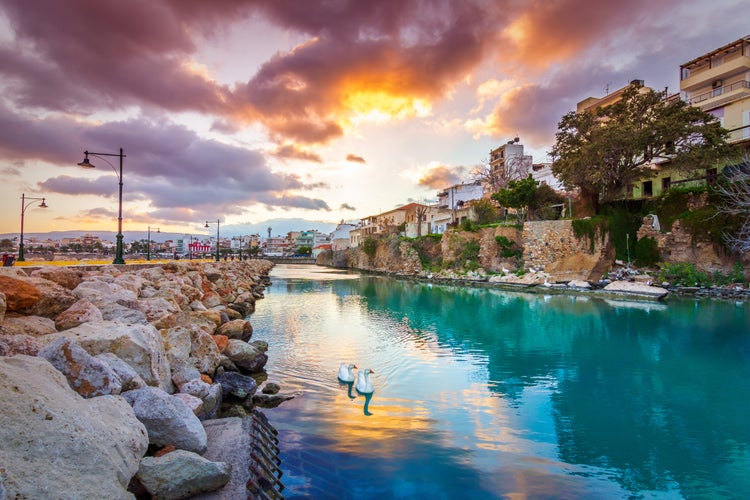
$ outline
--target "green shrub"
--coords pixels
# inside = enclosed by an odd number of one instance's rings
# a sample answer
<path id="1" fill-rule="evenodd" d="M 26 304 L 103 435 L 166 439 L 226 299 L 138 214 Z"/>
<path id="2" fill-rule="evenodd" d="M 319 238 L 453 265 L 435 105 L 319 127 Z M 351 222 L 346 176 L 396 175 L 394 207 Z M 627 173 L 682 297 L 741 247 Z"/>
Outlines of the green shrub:
<path id="1" fill-rule="evenodd" d="M 471 241 L 467 241 L 462 251 L 461 255 L 464 261 L 471 260 L 478 260 L 479 254 L 481 247 L 478 241 Z"/>
<path id="2" fill-rule="evenodd" d="M 659 281 L 666 281 L 674 285 L 687 286 L 708 286 L 713 282 L 707 274 L 697 269 L 693 263 L 675 263 L 671 264 L 667 263 L 662 268 L 658 274 Z"/>
<path id="3" fill-rule="evenodd" d="M 371 259 L 374 257 L 377 251 L 378 244 L 377 240 L 371 237 L 366 237 L 362 244 L 362 249 L 365 254 Z"/>
<path id="4" fill-rule="evenodd" d="M 517 247 L 516 243 L 510 240 L 504 236 L 496 236 L 495 239 L 498 244 L 500 248 L 500 255 L 505 258 L 513 258 L 522 256 L 522 251 Z"/>
<path id="5" fill-rule="evenodd" d="M 477 229 L 476 225 L 469 219 L 467 218 L 462 221 L 459 226 L 462 231 L 471 232 L 475 232 Z"/>
<path id="6" fill-rule="evenodd" d="M 657 243 L 655 239 L 651 237 L 646 237 L 637 240 L 634 249 L 634 256 L 636 264 L 640 266 L 647 267 L 655 265 L 660 259 L 660 257 Z"/>

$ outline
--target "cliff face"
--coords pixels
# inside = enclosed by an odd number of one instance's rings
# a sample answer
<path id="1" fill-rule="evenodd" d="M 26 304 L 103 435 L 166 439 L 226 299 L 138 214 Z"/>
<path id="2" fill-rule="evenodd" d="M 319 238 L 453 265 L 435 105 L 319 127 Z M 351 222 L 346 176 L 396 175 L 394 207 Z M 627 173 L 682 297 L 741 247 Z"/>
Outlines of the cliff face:
<path id="1" fill-rule="evenodd" d="M 587 237 L 579 238 L 575 236 L 570 221 L 527 222 L 522 230 L 514 227 L 485 228 L 475 232 L 453 231 L 445 233 L 438 242 L 427 238 L 417 241 L 401 240 L 393 238 L 380 240 L 374 253 L 368 256 L 361 247 L 319 256 L 319 264 L 406 275 L 414 275 L 431 272 L 437 269 L 474 270 L 492 273 L 514 272 L 522 268 L 544 270 L 560 281 L 576 279 L 597 280 L 610 268 L 614 260 L 614 251 L 607 235 L 592 243 Z"/>

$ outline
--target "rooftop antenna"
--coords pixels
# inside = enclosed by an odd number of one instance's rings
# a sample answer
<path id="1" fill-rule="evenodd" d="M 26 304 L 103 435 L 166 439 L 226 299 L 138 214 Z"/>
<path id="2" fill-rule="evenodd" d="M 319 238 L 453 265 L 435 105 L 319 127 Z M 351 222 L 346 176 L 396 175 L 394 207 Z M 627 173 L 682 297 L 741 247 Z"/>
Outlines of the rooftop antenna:
<path id="1" fill-rule="evenodd" d="M 612 82 L 607 82 L 605 86 L 605 95 L 607 95 L 609 94 L 609 90 L 611 83 Z"/>

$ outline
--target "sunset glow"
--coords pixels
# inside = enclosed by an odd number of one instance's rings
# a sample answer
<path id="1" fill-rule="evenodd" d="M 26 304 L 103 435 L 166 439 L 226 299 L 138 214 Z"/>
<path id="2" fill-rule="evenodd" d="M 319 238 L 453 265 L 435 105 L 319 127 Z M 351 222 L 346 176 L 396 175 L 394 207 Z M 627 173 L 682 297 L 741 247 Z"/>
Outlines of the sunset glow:
<path id="1" fill-rule="evenodd" d="M 654 88 L 677 90 L 680 64 L 748 33 L 745 20 L 734 14 L 740 3 L 732 1 L 596 2 L 585 0 L 522 3 L 448 0 L 361 2 L 269 2 L 222 0 L 214 2 L 5 0 L 0 7 L 0 196 L 4 205 L 0 233 L 18 233 L 20 194 L 46 196 L 51 210 L 29 213 L 27 231 L 114 230 L 118 180 L 104 163 L 93 174 L 76 167 L 85 151 L 124 152 L 123 226 L 126 231 L 157 224 L 165 231 L 194 232 L 206 218 L 220 218 L 229 234 L 245 233 L 270 219 L 287 218 L 331 224 L 385 211 L 416 200 L 433 198 L 442 181 L 465 182 L 491 149 L 517 135 L 536 162 L 547 161 L 558 120 L 587 96 L 600 96 L 638 77 Z M 711 11 L 711 23 L 703 22 L 706 12 Z"/>

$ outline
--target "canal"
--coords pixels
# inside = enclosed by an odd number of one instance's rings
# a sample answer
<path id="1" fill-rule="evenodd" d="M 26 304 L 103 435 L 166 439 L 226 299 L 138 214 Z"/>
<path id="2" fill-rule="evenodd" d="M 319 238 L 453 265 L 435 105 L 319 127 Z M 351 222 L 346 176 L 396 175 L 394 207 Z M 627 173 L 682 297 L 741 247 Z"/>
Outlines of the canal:
<path id="1" fill-rule="evenodd" d="M 268 379 L 281 385 L 284 393 L 299 393 L 296 398 L 264 412 L 279 431 L 285 498 L 747 498 L 750 494 L 750 312 L 748 303 L 670 299 L 667 304 L 603 300 L 586 296 L 540 295 L 435 285 L 360 275 L 310 266 L 278 266 L 272 272 L 272 285 L 250 319 L 254 328 L 253 338 L 269 342 Z M 368 398 L 336 378 L 340 362 L 355 363 L 360 369 L 371 368 L 374 393 Z"/>

